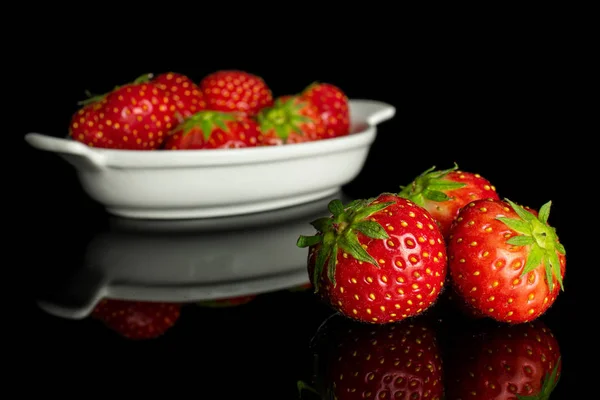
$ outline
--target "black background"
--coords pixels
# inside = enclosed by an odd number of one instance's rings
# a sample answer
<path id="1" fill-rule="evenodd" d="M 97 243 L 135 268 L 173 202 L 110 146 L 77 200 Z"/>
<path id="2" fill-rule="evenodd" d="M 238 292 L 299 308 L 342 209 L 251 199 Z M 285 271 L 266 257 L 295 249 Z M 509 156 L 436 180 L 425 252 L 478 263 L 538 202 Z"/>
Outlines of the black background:
<path id="1" fill-rule="evenodd" d="M 266 24 L 255 15 L 247 28 L 232 19 L 222 18 L 214 25 L 203 19 L 215 12 L 180 14 L 160 8 L 153 17 L 112 18 L 109 27 L 80 18 L 46 20 L 42 15 L 23 24 L 24 28 L 8 46 L 15 62 L 7 81 L 17 89 L 9 91 L 16 104 L 7 118 L 17 124 L 13 132 L 23 155 L 18 162 L 18 174 L 9 174 L 8 182 L 14 179 L 22 207 L 17 231 L 21 271 L 26 273 L 18 294 L 26 312 L 19 314 L 23 354 L 36 365 L 28 370 L 33 379 L 51 378 L 46 390 L 66 390 L 53 378 L 128 382 L 146 388 L 149 381 L 130 378 L 132 369 L 151 376 L 172 373 L 201 378 L 204 367 L 221 369 L 223 390 L 247 368 L 265 368 L 263 382 L 241 380 L 251 394 L 270 396 L 274 388 L 289 391 L 289 374 L 282 373 L 326 314 L 320 310 L 305 323 L 293 316 L 306 312 L 305 301 L 263 302 L 224 316 L 210 313 L 187 319 L 169 341 L 131 346 L 106 333 L 99 333 L 83 322 L 62 320 L 43 314 L 31 301 L 38 286 L 30 283 L 37 271 L 76 265 L 77 253 L 104 220 L 103 210 L 81 191 L 73 168 L 54 155 L 33 150 L 21 138 L 27 131 L 62 136 L 86 89 L 99 94 L 147 72 L 179 71 L 197 80 L 218 69 L 235 68 L 262 75 L 276 96 L 298 92 L 314 80 L 333 83 L 343 89 L 349 97 L 381 100 L 397 107 L 396 116 L 378 127 L 379 134 L 362 173 L 344 189 L 352 196 L 369 196 L 396 189 L 430 166 L 449 167 L 455 162 L 463 169 L 480 173 L 494 184 L 501 196 L 537 208 L 550 199 L 553 203 L 550 220 L 567 248 L 567 287 L 550 318 L 565 350 L 565 372 L 576 369 L 581 334 L 577 296 L 586 281 L 581 272 L 587 263 L 579 237 L 580 221 L 573 199 L 585 195 L 586 184 L 576 191 L 575 172 L 586 168 L 590 147 L 582 143 L 590 133 L 579 129 L 582 111 L 575 106 L 579 98 L 582 55 L 558 29 L 512 36 L 512 27 L 501 25 L 487 36 L 478 28 L 404 27 L 406 17 L 381 23 L 356 15 L 341 26 L 331 25 L 329 17 L 304 23 L 274 22 L 263 33 L 253 26 Z M 219 349 L 182 348 L 178 343 L 195 341 L 215 342 L 238 349 L 243 362 L 232 360 L 214 366 L 202 364 L 208 350 L 218 355 Z M 556 391 L 565 394 L 577 385 L 575 374 L 567 375 Z M 156 24 L 156 20 L 181 20 L 185 29 Z M 245 335 L 255 341 L 256 349 L 241 349 Z M 161 384 L 190 388 L 194 381 Z M 8 218 L 19 218 L 11 211 Z"/>

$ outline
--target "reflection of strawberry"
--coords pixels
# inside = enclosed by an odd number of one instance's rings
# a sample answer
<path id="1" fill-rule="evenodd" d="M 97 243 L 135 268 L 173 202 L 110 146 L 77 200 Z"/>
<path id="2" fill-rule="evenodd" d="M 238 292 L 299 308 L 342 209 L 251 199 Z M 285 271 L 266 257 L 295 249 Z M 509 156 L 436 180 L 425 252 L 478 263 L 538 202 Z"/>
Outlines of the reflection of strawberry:
<path id="1" fill-rule="evenodd" d="M 199 111 L 206 109 L 206 103 L 203 95 L 199 87 L 188 77 L 178 73 L 168 72 L 157 75 L 152 81 L 159 87 L 171 93 L 172 99 L 177 106 L 178 116 L 181 122 L 184 118 L 192 115 Z"/>
<path id="2" fill-rule="evenodd" d="M 315 82 L 304 89 L 301 95 L 302 98 L 309 101 L 316 106 L 325 126 L 325 133 L 324 137 L 328 138 L 347 135 L 350 129 L 350 120 L 348 99 L 346 95 L 340 88 L 328 83 L 321 83 Z"/>
<path id="3" fill-rule="evenodd" d="M 232 113 L 213 111 L 201 111 L 187 118 L 170 133 L 165 142 L 164 148 L 168 150 L 178 150 L 231 148 L 254 147 L 258 145 L 261 141 L 261 135 L 257 123 L 251 119 Z"/>
<path id="4" fill-rule="evenodd" d="M 312 289 L 313 287 L 311 282 L 309 282 L 307 283 L 289 288 L 286 290 L 293 292 L 303 292 Z"/>
<path id="5" fill-rule="evenodd" d="M 539 320 L 535 322 L 517 325 L 498 325 L 491 323 L 479 324 L 473 333 L 462 326 L 458 338 L 454 337 L 453 342 L 448 345 L 449 353 L 446 358 L 447 383 L 446 386 L 448 400 L 469 399 L 524 400 L 548 399 L 556 386 L 560 377 L 561 369 L 560 349 L 557 341 L 548 327 Z"/>
<path id="6" fill-rule="evenodd" d="M 241 305 L 246 304 L 255 299 L 258 295 L 246 295 L 240 296 L 235 297 L 212 300 L 202 301 L 197 303 L 198 306 L 212 308 L 218 308 L 233 307 Z"/>
<path id="7" fill-rule="evenodd" d="M 325 133 L 325 127 L 320 117 L 318 109 L 314 105 L 298 96 L 287 95 L 278 97 L 274 102 L 273 106 L 262 109 L 258 114 L 256 118 L 260 126 L 264 139 L 264 144 L 269 145 L 279 145 L 312 141 L 322 139 Z"/>
<path id="8" fill-rule="evenodd" d="M 272 92 L 262 78 L 258 76 L 244 71 L 234 70 L 221 70 L 210 74 L 203 78 L 199 84 L 201 90 L 207 103 L 208 109 L 218 111 L 233 112 L 235 111 L 243 113 L 249 117 L 254 116 L 263 108 L 271 105 L 273 101 Z"/>
<path id="9" fill-rule="evenodd" d="M 327 320 L 319 329 L 313 343 L 313 353 L 316 358 L 314 387 L 323 398 L 344 400 L 365 399 L 441 399 L 444 392 L 443 381 L 443 367 L 435 333 L 428 324 L 418 318 L 411 321 L 404 321 L 398 324 L 380 325 L 375 326 L 357 323 L 335 315 Z"/>
<path id="10" fill-rule="evenodd" d="M 152 339 L 160 336 L 173 326 L 180 316 L 180 305 L 173 303 L 130 301 L 110 299 L 103 299 L 95 308 L 92 313 L 92 317 L 101 321 L 108 327 L 123 336 L 129 339 Z"/>

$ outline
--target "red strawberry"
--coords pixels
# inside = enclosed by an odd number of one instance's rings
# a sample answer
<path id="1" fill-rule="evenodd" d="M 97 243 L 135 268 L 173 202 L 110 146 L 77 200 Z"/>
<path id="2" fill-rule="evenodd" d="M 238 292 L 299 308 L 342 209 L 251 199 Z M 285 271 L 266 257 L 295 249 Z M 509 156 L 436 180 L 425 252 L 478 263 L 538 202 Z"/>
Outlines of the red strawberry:
<path id="1" fill-rule="evenodd" d="M 188 118 L 170 133 L 165 142 L 164 148 L 168 150 L 203 149 L 232 148 L 254 147 L 258 145 L 262 140 L 258 125 L 256 122 L 248 118 L 232 113 L 213 111 L 201 111 Z"/>
<path id="2" fill-rule="evenodd" d="M 350 318 L 364 322 L 377 323 L 393 322 L 417 315 L 428 309 L 438 298 L 446 277 L 447 267 L 446 250 L 442 235 L 429 212 L 406 199 L 390 194 L 384 193 L 375 198 L 366 200 L 356 200 L 345 206 L 337 199 L 329 203 L 329 210 L 334 215 L 315 220 L 312 224 L 318 232 L 313 236 L 300 236 L 297 243 L 298 247 L 309 247 L 308 262 L 308 271 L 316 293 L 334 309 Z"/>
<path id="3" fill-rule="evenodd" d="M 101 321 L 109 328 L 126 338 L 136 340 L 157 338 L 162 335 L 176 323 L 180 315 L 180 305 L 173 303 L 130 301 L 110 299 L 103 299 L 95 308 L 92 313 L 92 317 Z"/>
<path id="4" fill-rule="evenodd" d="M 88 99 L 85 103 L 87 108 L 91 103 L 96 111 L 96 115 L 90 115 L 95 121 L 86 120 L 88 131 L 76 130 L 72 122 L 71 133 L 73 139 L 89 144 L 117 149 L 140 150 L 153 150 L 160 147 L 167 133 L 175 123 L 176 107 L 169 93 L 149 81 L 149 74 L 137 79 L 132 83 L 116 88 L 107 94 Z"/>
<path id="5" fill-rule="evenodd" d="M 345 93 L 338 87 L 328 83 L 319 83 L 317 82 L 310 85 L 301 93 L 301 97 L 309 101 L 316 106 L 323 121 L 325 126 L 325 137 L 328 138 L 348 135 L 350 131 L 350 116 L 348 99 Z"/>
<path id="6" fill-rule="evenodd" d="M 162 89 L 172 93 L 172 98 L 176 105 L 178 113 L 179 122 L 183 122 L 183 119 L 205 109 L 207 106 L 200 88 L 188 77 L 179 73 L 167 72 L 158 75 L 151 81 Z"/>
<path id="7" fill-rule="evenodd" d="M 231 112 L 236 111 L 241 112 L 250 117 L 255 115 L 263 108 L 271 105 L 273 101 L 272 93 L 270 89 L 262 78 L 258 76 L 244 71 L 234 70 L 219 70 L 208 75 L 201 80 L 199 85 L 207 103 L 208 108 L 212 110 Z"/>
<path id="8" fill-rule="evenodd" d="M 313 344 L 313 351 L 316 359 L 314 375 L 315 379 L 315 390 L 324 399 L 356 400 L 361 399 L 423 399 L 438 400 L 442 399 L 444 391 L 443 381 L 444 375 L 441 356 L 435 333 L 428 324 L 419 319 L 393 324 L 375 326 L 355 323 L 346 319 L 341 321 L 335 316 L 327 320 L 319 329 Z M 307 385 L 298 385 L 303 389 Z"/>
<path id="9" fill-rule="evenodd" d="M 202 301 L 197 303 L 198 306 L 212 308 L 218 308 L 233 307 L 241 305 L 246 304 L 255 299 L 258 295 L 246 295 L 244 296 L 240 296 L 236 297 L 219 299 L 213 300 Z"/>
<path id="10" fill-rule="evenodd" d="M 325 126 L 320 118 L 318 110 L 314 105 L 298 96 L 287 95 L 278 97 L 272 106 L 262 109 L 258 114 L 256 118 L 259 124 L 264 139 L 263 144 L 268 145 L 278 145 L 296 143 L 318 140 L 324 137 L 325 133 Z"/>
<path id="11" fill-rule="evenodd" d="M 462 171 L 458 170 L 456 163 L 453 168 L 444 170 L 436 171 L 434 166 L 417 177 L 407 186 L 402 186 L 399 196 L 407 198 L 428 210 L 438 223 L 443 235 L 447 239 L 451 223 L 458 213 L 461 207 L 472 201 L 486 198 L 499 199 L 496 189 L 488 180 L 476 173 Z"/>
<path id="12" fill-rule="evenodd" d="M 80 109 L 72 116 L 69 128 L 69 134 L 73 139 L 86 144 L 92 147 L 105 148 L 109 148 L 113 142 L 108 135 L 104 133 L 105 127 L 99 116 L 100 111 L 106 102 L 104 98 L 100 101 L 86 105 Z"/>
<path id="13" fill-rule="evenodd" d="M 462 332 L 452 345 L 452 352 L 446 358 L 447 383 L 446 392 L 448 400 L 471 399 L 522 400 L 549 399 L 560 378 L 562 365 L 559 344 L 549 328 L 539 320 L 532 323 L 495 326 L 488 325 L 478 328 L 474 334 Z"/>
<path id="14" fill-rule="evenodd" d="M 534 320 L 544 313 L 555 301 L 561 288 L 566 266 L 565 250 L 554 229 L 547 222 L 550 210 L 551 202 L 544 204 L 538 212 L 532 209 L 522 207 L 509 200 L 480 199 L 470 203 L 461 210 L 451 228 L 450 238 L 447 245 L 450 275 L 457 293 L 469 302 L 476 310 L 499 321 L 511 323 L 521 323 Z"/>

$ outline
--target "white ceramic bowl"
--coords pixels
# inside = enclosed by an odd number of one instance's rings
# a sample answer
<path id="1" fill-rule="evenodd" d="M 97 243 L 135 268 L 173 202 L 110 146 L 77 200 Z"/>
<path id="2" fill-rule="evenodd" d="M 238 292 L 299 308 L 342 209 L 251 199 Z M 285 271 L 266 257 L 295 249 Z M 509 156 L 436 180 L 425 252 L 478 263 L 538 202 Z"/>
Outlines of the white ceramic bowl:
<path id="1" fill-rule="evenodd" d="M 128 218 L 165 219 L 209 218 L 260 212 L 304 203 L 331 195 L 355 178 L 363 167 L 377 132 L 376 125 L 395 116 L 395 107 L 385 103 L 371 100 L 350 100 L 351 134 L 344 137 L 290 145 L 254 148 L 172 151 L 133 151 L 92 148 L 73 140 L 29 132 L 25 138 L 30 145 L 38 149 L 56 153 L 76 168 L 82 188 L 91 198 L 105 206 L 108 213 Z"/>

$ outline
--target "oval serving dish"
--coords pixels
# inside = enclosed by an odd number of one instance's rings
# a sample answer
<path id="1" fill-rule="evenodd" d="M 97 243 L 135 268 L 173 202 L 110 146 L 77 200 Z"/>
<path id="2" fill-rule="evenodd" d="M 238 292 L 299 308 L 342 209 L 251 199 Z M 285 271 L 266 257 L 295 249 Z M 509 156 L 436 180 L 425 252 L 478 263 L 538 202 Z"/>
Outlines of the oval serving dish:
<path id="1" fill-rule="evenodd" d="M 261 212 L 305 203 L 331 195 L 353 180 L 362 170 L 377 132 L 376 126 L 395 116 L 395 106 L 372 100 L 350 100 L 351 132 L 348 136 L 290 145 L 232 149 L 169 151 L 136 151 L 93 148 L 68 138 L 60 138 L 37 133 L 28 133 L 24 138 L 34 148 L 55 153 L 75 167 L 83 190 L 93 199 L 103 205 L 108 213 L 122 217 L 144 219 L 179 219 L 219 217 Z"/>

